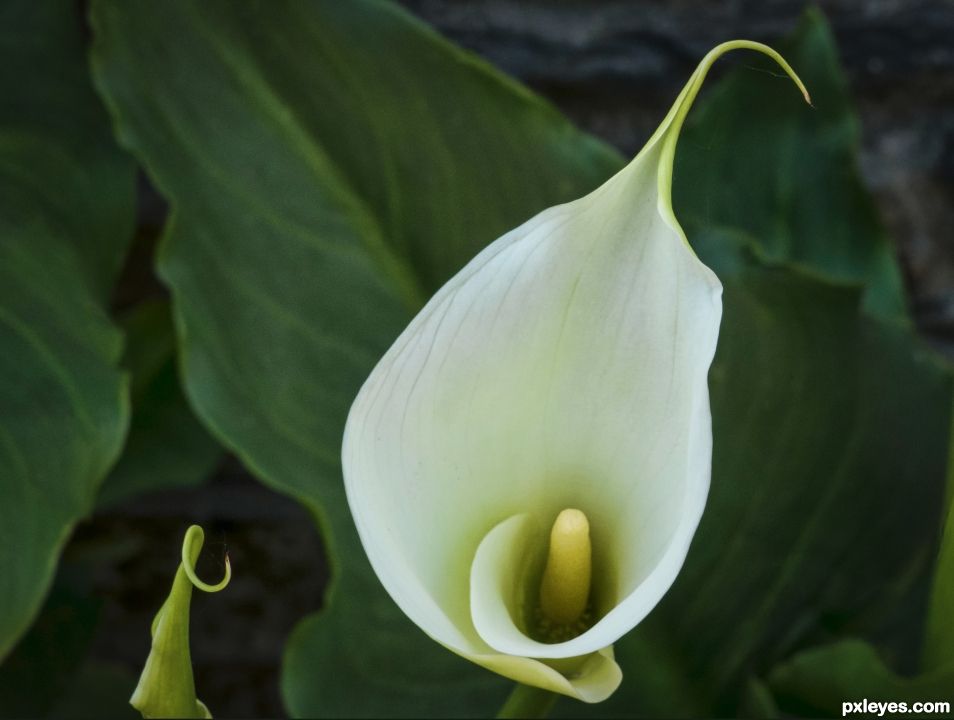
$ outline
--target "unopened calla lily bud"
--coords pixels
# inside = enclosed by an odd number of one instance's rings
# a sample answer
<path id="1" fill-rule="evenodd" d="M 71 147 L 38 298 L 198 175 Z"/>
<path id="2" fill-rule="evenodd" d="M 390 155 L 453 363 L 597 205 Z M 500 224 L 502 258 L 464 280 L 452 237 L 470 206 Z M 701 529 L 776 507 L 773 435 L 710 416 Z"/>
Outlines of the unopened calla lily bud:
<path id="1" fill-rule="evenodd" d="M 201 527 L 193 525 L 186 532 L 182 548 L 182 559 L 177 571 L 170 594 L 158 612 L 152 624 L 152 646 L 138 684 L 129 702 L 145 718 L 211 718 L 209 711 L 196 696 L 189 646 L 189 623 L 192 592 L 194 586 L 208 592 L 218 592 L 230 582 L 231 568 L 227 555 L 225 561 L 225 577 L 216 585 L 207 585 L 196 576 L 194 568 L 204 541 L 204 533 Z"/>
<path id="2" fill-rule="evenodd" d="M 363 545 L 380 580 L 402 610 L 431 637 L 459 655 L 516 681 L 592 702 L 606 699 L 622 681 L 611 646 L 652 611 L 678 575 L 703 511 L 710 482 L 712 437 L 707 375 L 716 347 L 722 309 L 720 282 L 691 249 L 671 207 L 673 157 L 681 125 L 713 61 L 736 47 L 756 50 L 773 57 L 805 92 L 790 66 L 769 47 L 743 40 L 720 45 L 706 56 L 647 145 L 624 169 L 586 197 L 544 211 L 486 247 L 427 303 L 374 369 L 352 406 L 345 431 L 342 460 L 348 499 Z"/>

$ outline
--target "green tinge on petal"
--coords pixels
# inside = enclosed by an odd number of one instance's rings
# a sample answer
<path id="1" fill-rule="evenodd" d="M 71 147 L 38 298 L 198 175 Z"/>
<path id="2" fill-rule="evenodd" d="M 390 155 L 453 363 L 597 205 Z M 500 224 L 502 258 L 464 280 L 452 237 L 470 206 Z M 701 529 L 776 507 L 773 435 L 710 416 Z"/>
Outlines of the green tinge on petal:
<path id="1" fill-rule="evenodd" d="M 553 667 L 551 663 L 531 658 L 498 654 L 478 655 L 460 654 L 486 668 L 520 683 L 544 689 L 589 703 L 601 702 L 611 696 L 622 682 L 622 673 L 613 656 L 613 649 L 609 647 L 587 656 L 569 672 L 562 668 Z"/>
<path id="2" fill-rule="evenodd" d="M 154 619 L 152 626 L 152 646 L 138 684 L 129 702 L 145 718 L 211 718 L 209 711 L 196 696 L 189 646 L 189 626 L 192 591 L 194 586 L 209 592 L 215 592 L 224 588 L 231 578 L 231 566 L 226 556 L 225 578 L 215 586 L 208 585 L 197 578 L 194 568 L 204 541 L 204 533 L 201 527 L 193 525 L 186 532 L 183 543 L 182 561 L 177 570 L 171 592 Z"/>
<path id="3" fill-rule="evenodd" d="M 539 582 L 541 557 L 545 549 L 541 529 L 531 514 L 525 513 L 507 519 L 493 528 L 482 541 L 475 555 L 471 568 L 470 591 L 471 613 L 477 633 L 492 647 L 498 647 L 500 643 L 494 640 L 495 636 L 515 635 L 521 638 L 531 634 L 532 617 L 529 611 L 535 600 L 535 590 Z"/>
<path id="4" fill-rule="evenodd" d="M 655 134 L 629 165 L 588 196 L 544 211 L 488 246 L 434 296 L 379 362 L 351 407 L 341 454 L 348 500 L 364 547 L 380 580 L 404 612 L 430 636 L 458 654 L 514 680 L 592 702 L 604 699 L 619 685 L 620 672 L 612 658 L 612 644 L 644 618 L 668 590 L 682 566 L 703 510 L 710 482 L 712 438 L 707 379 L 721 320 L 721 283 L 692 253 L 671 205 L 672 162 L 680 128 L 712 62 L 730 49 L 752 49 L 773 57 L 804 91 L 793 71 L 773 50 L 757 43 L 736 41 L 718 46 L 704 58 Z M 594 624 L 569 642 L 540 643 L 526 633 L 527 559 L 526 549 L 535 542 L 528 518 L 543 528 L 562 508 L 579 507 L 590 519 L 593 559 Z"/>

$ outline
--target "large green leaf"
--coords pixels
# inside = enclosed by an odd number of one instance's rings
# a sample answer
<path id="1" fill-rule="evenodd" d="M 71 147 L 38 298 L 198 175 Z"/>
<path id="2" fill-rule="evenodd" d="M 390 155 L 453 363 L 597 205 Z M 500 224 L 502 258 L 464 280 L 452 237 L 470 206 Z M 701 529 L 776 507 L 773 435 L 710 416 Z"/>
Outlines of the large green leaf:
<path id="1" fill-rule="evenodd" d="M 857 639 L 850 639 L 809 649 L 780 664 L 767 675 L 776 695 L 790 713 L 806 715 L 833 715 L 841 710 L 841 703 L 865 699 L 875 702 L 906 702 L 913 709 L 915 703 L 929 701 L 954 702 L 954 625 L 951 618 L 954 605 L 954 507 L 951 503 L 951 492 L 954 488 L 954 463 L 949 462 L 946 517 L 937 562 L 924 645 L 924 656 L 919 673 L 909 676 L 901 675 L 891 668 L 872 645 Z M 943 711 L 924 712 L 929 717 Z M 915 629 L 918 623 L 908 623 Z M 949 449 L 954 451 L 954 441 Z"/>
<path id="2" fill-rule="evenodd" d="M 933 702 L 948 702 L 947 710 L 913 713 L 913 717 L 949 717 L 954 703 L 954 665 L 914 677 L 901 676 L 890 670 L 870 645 L 857 640 L 846 640 L 839 643 L 805 651 L 775 669 L 770 676 L 771 686 L 787 711 L 806 717 L 831 717 L 844 716 L 842 703 L 865 700 L 882 703 L 908 703 L 909 713 L 914 710 L 915 703 Z M 898 716 L 904 713 L 894 712 L 885 716 Z"/>
<path id="3" fill-rule="evenodd" d="M 0 673 L 0 717 L 37 717 L 46 715 L 66 688 L 80 665 L 92 639 L 101 603 L 68 587 L 53 587 L 32 627 L 5 662 Z"/>
<path id="4" fill-rule="evenodd" d="M 348 407 L 372 366 L 428 295 L 485 244 L 546 206 L 582 195 L 619 167 L 619 159 L 601 144 L 577 132 L 550 107 L 464 53 L 459 52 L 399 10 L 376 2 L 322 3 L 290 1 L 261 5 L 218 2 L 93 2 L 94 68 L 123 142 L 139 156 L 174 208 L 160 253 L 160 272 L 172 289 L 187 391 L 202 420 L 264 480 L 308 504 L 324 522 L 338 582 L 325 615 L 301 625 L 289 648 L 284 689 L 291 711 L 304 714 L 459 714 L 493 711 L 507 684 L 440 648 L 409 623 L 384 593 L 366 562 L 346 505 L 338 464 L 341 434 Z"/>
<path id="5" fill-rule="evenodd" d="M 131 376 L 132 418 L 127 442 L 120 459 L 103 484 L 97 497 L 97 507 L 104 507 L 136 494 L 159 489 L 194 486 L 207 479 L 222 456 L 222 449 L 194 416 L 181 391 L 176 364 L 176 341 L 167 301 L 149 300 L 128 309 L 121 321 L 127 340 L 123 364 Z"/>
<path id="6" fill-rule="evenodd" d="M 771 62 L 754 56 L 730 73 L 700 101 L 688 121 L 676 157 L 674 205 L 690 239 L 704 261 L 720 271 L 727 250 L 740 246 L 750 248 L 767 262 L 799 264 L 831 280 L 866 283 L 865 308 L 878 316 L 900 319 L 906 315 L 903 285 L 893 248 L 877 216 L 874 202 L 862 183 L 857 162 L 859 131 L 832 35 L 820 12 L 813 10 L 807 13 L 796 32 L 778 48 L 809 87 L 815 109 L 810 111 Z"/>
<path id="7" fill-rule="evenodd" d="M 105 305 L 132 230 L 134 202 L 133 166 L 112 142 L 108 120 L 90 86 L 86 73 L 81 19 L 72 3 L 19 0 L 0 6 L 0 200 L 0 565 L 3 569 L 3 590 L 0 594 L 0 658 L 4 657 L 36 613 L 55 568 L 58 554 L 75 521 L 91 510 L 97 488 L 121 448 L 128 417 L 125 381 L 118 368 L 122 339 L 107 317 Z"/>
<path id="8" fill-rule="evenodd" d="M 738 692 L 748 674 L 760 675 L 816 635 L 846 631 L 859 613 L 876 607 L 905 576 L 910 558 L 932 547 L 945 470 L 952 384 L 949 372 L 903 328 L 858 316 L 858 292 L 791 271 L 748 271 L 726 284 L 724 317 L 717 354 L 710 375 L 714 438 L 712 486 L 706 510 L 681 575 L 651 617 L 617 645 L 617 657 L 625 673 L 621 690 L 599 708 L 604 715 L 731 715 L 737 711 Z"/>
<path id="9" fill-rule="evenodd" d="M 96 717 L 117 718 L 137 715 L 128 702 L 136 685 L 137 676 L 101 664 L 90 656 L 90 650 L 111 618 L 95 588 L 95 577 L 105 564 L 115 568 L 134 559 L 137 549 L 135 541 L 122 543 L 75 540 L 67 545 L 60 559 L 55 578 L 41 610 L 29 630 L 0 667 L 0 718 L 51 717 Z"/>

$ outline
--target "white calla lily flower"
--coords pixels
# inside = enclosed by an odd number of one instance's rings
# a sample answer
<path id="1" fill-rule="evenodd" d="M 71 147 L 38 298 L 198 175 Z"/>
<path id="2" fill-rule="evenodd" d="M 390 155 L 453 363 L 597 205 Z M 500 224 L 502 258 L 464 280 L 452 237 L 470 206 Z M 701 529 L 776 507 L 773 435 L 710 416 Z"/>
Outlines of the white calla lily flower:
<path id="1" fill-rule="evenodd" d="M 489 245 L 431 299 L 376 366 L 353 404 L 344 434 L 343 467 L 348 499 L 363 545 L 379 578 L 402 610 L 433 639 L 472 661 L 519 682 L 592 702 L 606 699 L 622 681 L 611 646 L 651 611 L 676 579 L 703 511 L 710 482 L 712 440 L 707 375 L 716 347 L 722 307 L 720 282 L 692 251 L 670 205 L 673 157 L 681 124 L 713 61 L 735 47 L 758 50 L 773 57 L 808 96 L 793 70 L 771 48 L 742 40 L 715 47 L 698 67 L 658 130 L 630 164 L 588 196 L 544 211 Z"/>

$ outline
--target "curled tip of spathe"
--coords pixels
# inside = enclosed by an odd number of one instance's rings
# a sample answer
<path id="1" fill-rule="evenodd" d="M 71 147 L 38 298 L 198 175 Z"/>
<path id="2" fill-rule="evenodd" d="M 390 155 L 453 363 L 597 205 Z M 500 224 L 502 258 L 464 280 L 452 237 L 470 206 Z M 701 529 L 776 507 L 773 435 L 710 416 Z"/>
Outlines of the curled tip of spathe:
<path id="1" fill-rule="evenodd" d="M 746 40 L 735 40 L 723 43 L 709 52 L 702 62 L 702 66 L 707 70 L 715 59 L 728 52 L 739 49 L 755 50 L 773 59 L 796 85 L 808 106 L 815 108 L 807 88 L 799 76 L 789 64 L 777 51 L 762 43 Z"/>
<path id="2" fill-rule="evenodd" d="M 212 585 L 203 582 L 197 575 L 194 567 L 204 542 L 204 531 L 199 525 L 193 525 L 188 528 L 183 541 L 182 550 L 182 567 L 188 578 L 194 586 L 206 592 L 217 592 L 223 589 L 229 584 L 232 572 L 228 554 L 225 555 L 225 573 L 223 578 L 219 583 Z"/>

